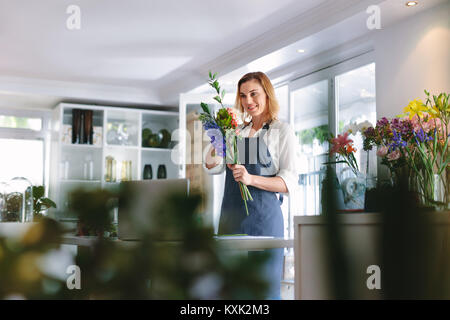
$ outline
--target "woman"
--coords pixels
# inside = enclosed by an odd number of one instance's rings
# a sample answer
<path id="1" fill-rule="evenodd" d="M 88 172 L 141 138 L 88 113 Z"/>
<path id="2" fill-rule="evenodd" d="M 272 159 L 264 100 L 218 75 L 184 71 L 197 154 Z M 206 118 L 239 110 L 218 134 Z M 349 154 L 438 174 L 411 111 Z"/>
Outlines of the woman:
<path id="1" fill-rule="evenodd" d="M 207 155 L 205 166 L 210 174 L 217 174 L 226 170 L 226 178 L 219 225 L 219 234 L 245 234 L 257 236 L 265 236 L 284 237 L 283 215 L 280 206 L 283 200 L 282 194 L 293 192 L 296 184 L 295 155 L 295 136 L 289 125 L 278 120 L 277 116 L 279 108 L 274 89 L 268 77 L 263 72 L 253 72 L 245 75 L 239 80 L 235 106 L 243 116 L 243 124 L 239 126 L 241 136 L 246 138 L 238 141 L 240 165 L 227 164 L 223 166 L 223 158 L 211 156 L 212 146 Z M 267 266 L 266 274 L 270 284 L 268 299 L 279 299 L 283 262 L 283 249 L 270 249 L 271 257 Z M 244 203 L 241 196 L 238 182 L 244 183 L 248 188 L 254 200 L 247 202 L 249 216 L 247 216 Z M 278 199 L 277 193 L 281 194 Z"/>

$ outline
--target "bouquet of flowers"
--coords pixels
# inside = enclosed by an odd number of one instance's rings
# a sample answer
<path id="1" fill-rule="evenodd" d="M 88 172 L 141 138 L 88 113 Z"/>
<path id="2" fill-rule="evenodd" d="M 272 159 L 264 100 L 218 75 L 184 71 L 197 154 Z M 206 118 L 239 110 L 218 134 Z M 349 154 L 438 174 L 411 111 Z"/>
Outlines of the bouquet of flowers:
<path id="1" fill-rule="evenodd" d="M 382 158 L 382 163 L 388 166 L 394 178 L 404 175 L 409 179 L 410 188 L 418 193 L 421 197 L 422 202 L 426 205 L 443 205 L 447 207 L 449 203 L 449 178 L 450 174 L 449 131 L 450 107 L 448 102 L 449 94 L 442 93 L 431 98 L 430 93 L 425 90 L 427 97 L 426 104 L 418 99 L 410 102 L 408 106 L 404 108 L 404 113 L 391 120 L 384 118 L 378 120 L 375 128 L 370 127 L 363 131 L 365 150 L 371 150 L 373 146 L 377 146 L 377 155 Z M 441 185 L 443 190 L 439 191 Z M 442 200 L 437 202 L 436 198 Z"/>
<path id="2" fill-rule="evenodd" d="M 199 119 L 202 121 L 203 127 L 207 134 L 210 138 L 212 146 L 214 147 L 213 156 L 216 154 L 221 157 L 225 157 L 226 163 L 239 164 L 239 158 L 237 144 L 237 139 L 242 139 L 237 128 L 236 113 L 230 108 L 226 108 L 223 104 L 222 100 L 225 94 L 225 90 L 222 91 L 216 78 L 217 73 L 213 74 L 209 72 L 209 85 L 214 88 L 218 95 L 213 98 L 222 106 L 218 111 L 217 114 L 212 113 L 206 103 L 201 102 L 201 106 L 203 111 L 200 115 Z M 247 186 L 241 182 L 239 183 L 240 192 L 245 205 L 247 215 L 248 215 L 247 200 L 254 201 Z"/>

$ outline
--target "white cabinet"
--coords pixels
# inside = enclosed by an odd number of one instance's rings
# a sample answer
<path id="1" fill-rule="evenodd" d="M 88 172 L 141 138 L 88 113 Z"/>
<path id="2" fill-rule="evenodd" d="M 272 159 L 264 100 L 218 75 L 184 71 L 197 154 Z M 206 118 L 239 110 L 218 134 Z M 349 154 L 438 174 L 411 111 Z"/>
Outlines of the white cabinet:
<path id="1" fill-rule="evenodd" d="M 153 179 L 158 179 L 158 166 L 165 166 L 167 179 L 184 177 L 184 166 L 172 156 L 174 149 L 175 141 L 167 140 L 179 127 L 179 114 L 175 112 L 76 104 L 62 103 L 53 110 L 52 121 L 51 155 L 49 197 L 57 203 L 59 213 L 64 211 L 68 205 L 68 195 L 70 191 L 80 187 L 87 189 L 108 188 L 116 188 L 122 180 L 141 180 L 143 176 L 143 170 L 146 164 L 151 164 L 153 173 Z M 89 144 L 72 143 L 73 119 L 78 116 L 73 109 L 83 111 L 92 110 L 92 138 Z M 107 159 L 114 159 L 114 175 L 108 168 L 109 163 Z M 152 139 L 150 148 L 148 143 L 150 130 Z M 143 134 L 144 128 L 146 132 L 143 140 Z M 164 134 L 160 132 L 165 129 Z"/>

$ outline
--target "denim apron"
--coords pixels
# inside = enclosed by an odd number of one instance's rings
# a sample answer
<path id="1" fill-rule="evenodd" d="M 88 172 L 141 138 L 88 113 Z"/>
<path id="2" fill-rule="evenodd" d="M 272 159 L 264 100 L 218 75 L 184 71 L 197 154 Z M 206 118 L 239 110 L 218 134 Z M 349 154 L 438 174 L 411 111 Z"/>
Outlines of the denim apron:
<path id="1" fill-rule="evenodd" d="M 247 201 L 248 213 L 250 214 L 247 216 L 243 199 L 242 198 L 238 182 L 236 182 L 230 169 L 226 166 L 226 178 L 219 225 L 219 234 L 246 234 L 254 236 L 263 236 L 284 237 L 284 225 L 281 206 L 283 199 L 281 194 L 279 200 L 274 192 L 264 190 L 251 186 L 247 186 L 253 198 L 253 201 Z M 239 160 L 241 164 L 245 166 L 249 174 L 270 177 L 276 176 L 270 152 L 263 138 L 269 128 L 270 122 L 264 125 L 262 132 L 258 137 L 244 138 L 237 141 L 237 145 L 239 152 Z M 283 261 L 283 248 L 264 250 L 271 255 L 264 269 L 264 275 L 270 286 L 267 299 L 280 299 L 280 284 L 282 275 Z M 249 252 L 249 259 L 259 254 L 261 252 Z"/>

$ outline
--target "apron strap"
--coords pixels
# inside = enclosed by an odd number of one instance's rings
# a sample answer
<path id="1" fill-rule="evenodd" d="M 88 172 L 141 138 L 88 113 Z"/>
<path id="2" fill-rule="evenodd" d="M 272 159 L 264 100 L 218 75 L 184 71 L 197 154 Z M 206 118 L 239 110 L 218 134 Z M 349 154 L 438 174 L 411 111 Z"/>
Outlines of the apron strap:
<path id="1" fill-rule="evenodd" d="M 272 119 L 264 125 L 263 128 L 264 129 L 268 130 L 269 128 L 270 123 L 271 125 L 272 120 Z M 251 121 L 243 126 L 241 130 L 245 129 L 251 122 Z"/>

